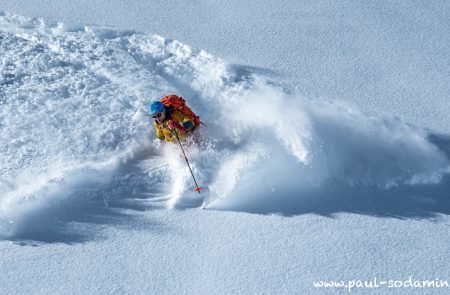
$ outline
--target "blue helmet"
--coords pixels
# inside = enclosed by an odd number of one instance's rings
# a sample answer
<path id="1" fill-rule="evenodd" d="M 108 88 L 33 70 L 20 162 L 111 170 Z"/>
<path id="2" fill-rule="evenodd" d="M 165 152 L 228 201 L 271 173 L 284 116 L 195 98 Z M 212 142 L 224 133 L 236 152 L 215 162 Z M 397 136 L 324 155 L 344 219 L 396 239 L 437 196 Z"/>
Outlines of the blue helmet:
<path id="1" fill-rule="evenodd" d="M 164 111 L 165 110 L 165 106 L 159 101 L 153 101 L 150 107 L 150 115 L 152 115 L 152 116 L 156 114 Z"/>

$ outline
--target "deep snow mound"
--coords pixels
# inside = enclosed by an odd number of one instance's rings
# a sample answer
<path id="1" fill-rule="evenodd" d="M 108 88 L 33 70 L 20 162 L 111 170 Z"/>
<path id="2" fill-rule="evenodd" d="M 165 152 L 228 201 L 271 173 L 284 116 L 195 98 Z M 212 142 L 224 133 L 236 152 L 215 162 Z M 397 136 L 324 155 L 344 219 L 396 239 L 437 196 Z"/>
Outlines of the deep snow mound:
<path id="1" fill-rule="evenodd" d="M 400 184 L 437 183 L 448 168 L 447 158 L 427 139 L 427 133 L 397 120 L 369 117 L 351 107 L 334 102 L 318 101 L 287 93 L 266 78 L 240 70 L 238 65 L 231 66 L 220 59 L 176 41 L 116 28 L 96 26 L 70 26 L 60 23 L 46 23 L 42 20 L 5 14 L 0 17 L 0 105 L 0 151 L 1 155 L 0 190 L 0 234 L 13 234 L 19 231 L 24 216 L 58 200 L 81 195 L 109 199 L 98 190 L 128 193 L 130 187 L 143 189 L 131 193 L 142 197 L 151 195 L 167 202 L 170 207 L 199 206 L 202 202 L 192 196 L 190 176 L 176 147 L 163 147 L 152 140 L 153 132 L 146 110 L 150 101 L 170 92 L 175 92 L 185 97 L 207 126 L 200 129 L 203 141 L 199 146 L 187 148 L 194 172 L 202 186 L 208 187 L 210 200 L 221 198 L 243 199 L 247 196 L 265 198 L 296 194 L 310 187 L 320 187 L 325 180 L 336 178 L 353 185 L 374 185 L 388 188 Z M 128 166 L 124 164 L 134 160 L 144 163 L 157 158 L 148 165 Z M 134 172 L 128 169 L 139 166 L 140 176 L 127 181 Z M 143 149 L 149 151 L 146 158 L 138 159 Z M 114 181 L 116 175 L 121 175 L 121 181 Z M 152 178 L 150 185 L 145 178 Z"/>

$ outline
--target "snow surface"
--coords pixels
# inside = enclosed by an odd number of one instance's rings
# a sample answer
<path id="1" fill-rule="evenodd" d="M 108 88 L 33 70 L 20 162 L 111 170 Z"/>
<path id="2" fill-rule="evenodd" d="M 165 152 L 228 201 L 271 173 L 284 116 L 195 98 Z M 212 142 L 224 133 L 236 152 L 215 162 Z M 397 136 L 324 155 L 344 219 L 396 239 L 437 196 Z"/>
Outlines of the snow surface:
<path id="1" fill-rule="evenodd" d="M 382 279 L 450 279 L 449 254 L 449 155 L 448 84 L 448 18 L 438 6 L 429 7 L 399 3 L 393 8 L 408 20 L 400 20 L 376 6 L 334 4 L 319 2 L 302 6 L 290 1 L 282 8 L 270 2 L 250 2 L 245 9 L 231 10 L 237 3 L 139 3 L 126 9 L 114 1 L 83 2 L 66 6 L 49 0 L 46 7 L 20 1 L 3 5 L 12 13 L 0 13 L 0 113 L 1 139 L 0 202 L 1 294 L 142 294 L 261 294 L 301 294 L 342 292 L 346 290 L 313 288 L 314 280 L 369 280 L 376 276 Z M 193 184 L 178 147 L 156 142 L 146 110 L 151 100 L 171 92 L 181 93 L 208 126 L 200 128 L 201 144 L 186 147 L 196 178 L 205 189 L 201 196 L 192 192 Z M 383 290 L 396 293 L 445 294 L 447 290 L 438 289 L 414 290 L 404 288 Z M 135 16 L 146 4 L 148 23 L 118 12 L 126 11 Z M 331 62 L 332 48 L 348 52 Z M 229 40 L 246 41 L 233 57 L 230 52 L 238 47 Z M 421 48 L 415 41 L 429 38 L 433 42 Z M 357 56 L 354 67 L 347 63 L 346 54 Z M 411 66 L 399 57 L 419 59 Z M 358 293 L 377 293 L 381 290 L 358 289 Z M 390 32 L 406 26 L 410 33 Z M 199 209 L 204 201 L 209 201 L 208 210 Z M 191 46 L 167 37 L 191 41 Z M 224 60 L 197 47 L 220 54 Z M 163 33 L 166 38 L 141 32 Z M 309 40 L 311 45 L 293 46 Z M 340 10 L 336 18 L 326 16 Z M 30 19 L 19 14 L 43 17 Z M 345 21 L 350 27 L 335 26 Z M 410 24 L 411 16 L 421 17 Z M 367 20 L 367 10 L 375 14 Z M 393 37 L 383 41 L 384 33 Z M 366 38 L 377 34 L 380 39 Z M 281 43 L 276 38 L 289 38 Z"/>

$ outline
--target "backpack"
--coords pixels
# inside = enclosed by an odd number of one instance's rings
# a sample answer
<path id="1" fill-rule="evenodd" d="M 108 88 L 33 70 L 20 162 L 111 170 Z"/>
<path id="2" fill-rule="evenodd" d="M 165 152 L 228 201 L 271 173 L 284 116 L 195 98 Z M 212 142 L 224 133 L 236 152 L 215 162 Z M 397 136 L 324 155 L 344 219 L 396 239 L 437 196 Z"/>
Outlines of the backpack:
<path id="1" fill-rule="evenodd" d="M 165 106 L 179 111 L 190 118 L 193 122 L 195 127 L 197 127 L 201 124 L 200 117 L 195 114 L 186 104 L 185 100 L 181 97 L 176 95 L 168 95 L 164 97 L 159 101 Z"/>

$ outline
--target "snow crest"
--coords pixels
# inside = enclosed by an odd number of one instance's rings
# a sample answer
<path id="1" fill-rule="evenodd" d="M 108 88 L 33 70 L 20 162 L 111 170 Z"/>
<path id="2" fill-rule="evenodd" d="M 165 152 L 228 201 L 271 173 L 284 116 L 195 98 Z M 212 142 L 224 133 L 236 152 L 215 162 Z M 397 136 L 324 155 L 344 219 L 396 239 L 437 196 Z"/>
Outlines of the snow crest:
<path id="1" fill-rule="evenodd" d="M 147 113 L 147 107 L 152 100 L 173 92 L 182 95 L 206 124 L 199 131 L 202 143 L 186 147 L 194 173 L 205 190 L 210 202 L 219 198 L 233 200 L 235 204 L 248 197 L 260 200 L 278 198 L 284 194 L 301 198 L 301 192 L 308 188 L 321 186 L 326 180 L 335 179 L 352 186 L 357 185 L 386 187 L 439 182 L 448 167 L 448 160 L 428 139 L 427 133 L 398 120 L 367 116 L 351 106 L 289 94 L 269 78 L 247 71 L 245 66 L 231 65 L 205 52 L 173 40 L 111 27 L 71 25 L 6 14 L 0 16 L 0 154 L 0 236 L 13 236 L 30 229 L 33 225 L 28 217 L 74 198 L 101 200 L 107 207 L 112 198 L 145 198 L 160 201 L 172 208 L 200 206 L 204 198 L 192 193 L 193 182 L 177 146 L 168 146 L 153 140 L 154 134 Z"/>

